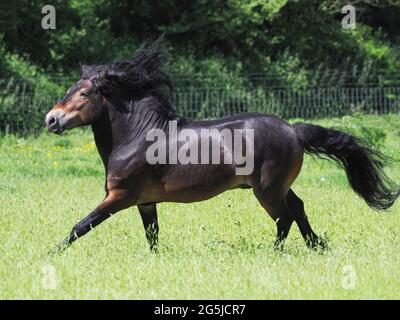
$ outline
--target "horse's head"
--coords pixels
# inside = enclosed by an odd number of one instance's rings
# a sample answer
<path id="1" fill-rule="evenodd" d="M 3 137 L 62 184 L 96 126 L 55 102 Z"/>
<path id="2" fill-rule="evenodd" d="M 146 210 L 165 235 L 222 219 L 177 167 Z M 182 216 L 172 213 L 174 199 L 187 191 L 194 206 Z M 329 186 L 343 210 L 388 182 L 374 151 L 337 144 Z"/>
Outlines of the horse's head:
<path id="1" fill-rule="evenodd" d="M 89 79 L 81 79 L 70 88 L 68 90 L 66 95 L 58 102 L 55 105 L 46 116 L 45 123 L 48 130 L 53 133 L 59 134 L 65 130 L 94 123 L 93 122 L 100 116 L 103 105 L 103 98 L 99 90 L 95 86 L 93 81 Z"/>
<path id="2" fill-rule="evenodd" d="M 130 101 L 146 93 L 158 91 L 160 87 L 167 86 L 171 88 L 171 84 L 167 75 L 161 70 L 162 60 L 162 52 L 158 50 L 160 38 L 153 43 L 147 44 L 137 51 L 136 55 L 129 59 L 115 61 L 107 65 L 91 66 L 81 65 L 81 79 L 73 86 L 68 91 L 65 97 L 57 103 L 47 115 L 45 120 L 46 126 L 50 132 L 57 133 L 61 133 L 63 130 L 94 123 L 100 116 L 105 105 L 111 101 L 109 100 L 118 97 L 118 101 Z"/>

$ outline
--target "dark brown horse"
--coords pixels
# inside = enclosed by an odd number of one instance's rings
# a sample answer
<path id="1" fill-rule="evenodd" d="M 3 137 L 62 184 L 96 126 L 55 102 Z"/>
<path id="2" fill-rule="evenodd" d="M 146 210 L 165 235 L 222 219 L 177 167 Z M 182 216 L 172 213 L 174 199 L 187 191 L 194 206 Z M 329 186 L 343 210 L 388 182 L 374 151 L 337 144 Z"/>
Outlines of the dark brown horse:
<path id="1" fill-rule="evenodd" d="M 66 239 L 55 249 L 63 249 L 118 211 L 136 205 L 140 212 L 151 249 L 157 249 L 158 228 L 156 204 L 162 202 L 190 202 L 206 200 L 232 188 L 252 188 L 255 196 L 277 225 L 277 246 L 286 238 L 292 223 L 296 222 L 307 244 L 312 248 L 323 244 L 311 228 L 304 209 L 303 202 L 290 188 L 301 169 L 304 152 L 311 153 L 331 158 L 343 166 L 350 184 L 356 193 L 363 197 L 369 206 L 376 209 L 388 209 L 400 195 L 398 187 L 381 170 L 388 159 L 380 153 L 369 148 L 357 138 L 346 133 L 313 125 L 299 123 L 292 125 L 276 117 L 254 113 L 240 114 L 222 119 L 206 121 L 192 121 L 177 115 L 166 98 L 166 87 L 171 85 L 168 78 L 160 69 L 162 55 L 153 45 L 141 48 L 133 58 L 101 66 L 82 66 L 80 80 L 69 89 L 65 97 L 57 103 L 44 119 L 49 132 L 59 134 L 67 129 L 88 125 L 92 126 L 96 144 L 105 168 L 105 199 L 88 215 L 74 227 Z M 234 161 L 227 163 L 213 163 L 210 154 L 204 163 L 149 163 L 146 153 L 152 142 L 146 140 L 146 134 L 155 128 L 168 133 L 171 123 L 176 124 L 178 133 L 188 129 L 201 135 L 201 129 L 216 129 L 209 139 L 219 141 L 218 154 L 225 155 L 231 151 L 217 133 L 226 129 L 232 132 L 237 129 L 250 129 L 254 132 L 253 159 L 253 169 L 249 174 L 239 175 L 235 171 L 240 165 Z"/>

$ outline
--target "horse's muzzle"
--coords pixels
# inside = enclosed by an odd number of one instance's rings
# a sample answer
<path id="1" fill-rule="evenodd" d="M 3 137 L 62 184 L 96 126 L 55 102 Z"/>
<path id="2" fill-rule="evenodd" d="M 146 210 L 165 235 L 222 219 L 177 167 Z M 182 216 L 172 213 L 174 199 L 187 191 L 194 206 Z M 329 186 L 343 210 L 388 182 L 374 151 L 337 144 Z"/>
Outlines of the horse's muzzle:
<path id="1" fill-rule="evenodd" d="M 45 122 L 46 127 L 50 133 L 61 134 L 64 130 L 66 121 L 65 116 L 65 112 L 61 110 L 52 110 L 46 115 Z"/>

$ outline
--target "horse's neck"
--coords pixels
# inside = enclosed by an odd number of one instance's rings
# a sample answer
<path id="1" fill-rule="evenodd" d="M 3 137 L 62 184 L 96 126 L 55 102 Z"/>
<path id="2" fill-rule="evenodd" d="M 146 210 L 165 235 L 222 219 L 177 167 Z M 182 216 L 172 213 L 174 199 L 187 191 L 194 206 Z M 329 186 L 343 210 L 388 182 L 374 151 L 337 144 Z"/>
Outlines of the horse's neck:
<path id="1" fill-rule="evenodd" d="M 105 166 L 107 167 L 108 161 L 111 155 L 120 151 L 125 151 L 122 153 L 127 154 L 129 150 L 136 151 L 139 143 L 144 143 L 147 132 L 153 128 L 157 128 L 167 130 L 168 126 L 168 119 L 166 119 L 160 114 L 153 110 L 149 111 L 144 107 L 134 112 L 130 112 L 129 108 L 134 108 L 131 103 L 124 108 L 120 109 L 112 106 L 105 106 L 100 118 L 92 125 L 94 136 L 97 148 Z"/>
<path id="2" fill-rule="evenodd" d="M 112 133 L 112 128 L 111 123 L 109 117 L 108 110 L 104 109 L 100 117 L 92 126 L 95 142 L 99 153 L 105 167 L 107 168 L 109 157 L 112 151 L 113 146 Z"/>

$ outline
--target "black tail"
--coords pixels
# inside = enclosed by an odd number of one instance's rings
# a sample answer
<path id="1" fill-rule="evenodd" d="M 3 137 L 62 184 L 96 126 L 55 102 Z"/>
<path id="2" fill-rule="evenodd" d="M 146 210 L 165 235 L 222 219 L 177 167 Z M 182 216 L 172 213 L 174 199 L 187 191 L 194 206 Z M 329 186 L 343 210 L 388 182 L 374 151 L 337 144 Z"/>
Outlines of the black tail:
<path id="1" fill-rule="evenodd" d="M 387 209 L 391 207 L 400 195 L 400 190 L 398 186 L 386 176 L 383 170 L 384 165 L 389 164 L 391 159 L 379 152 L 370 148 L 360 139 L 351 135 L 337 130 L 324 128 L 320 126 L 301 123 L 295 123 L 293 126 L 303 146 L 306 153 L 315 154 L 321 157 L 327 157 L 341 164 L 345 170 L 350 184 L 354 191 L 362 197 L 370 207 L 380 210 Z"/>

